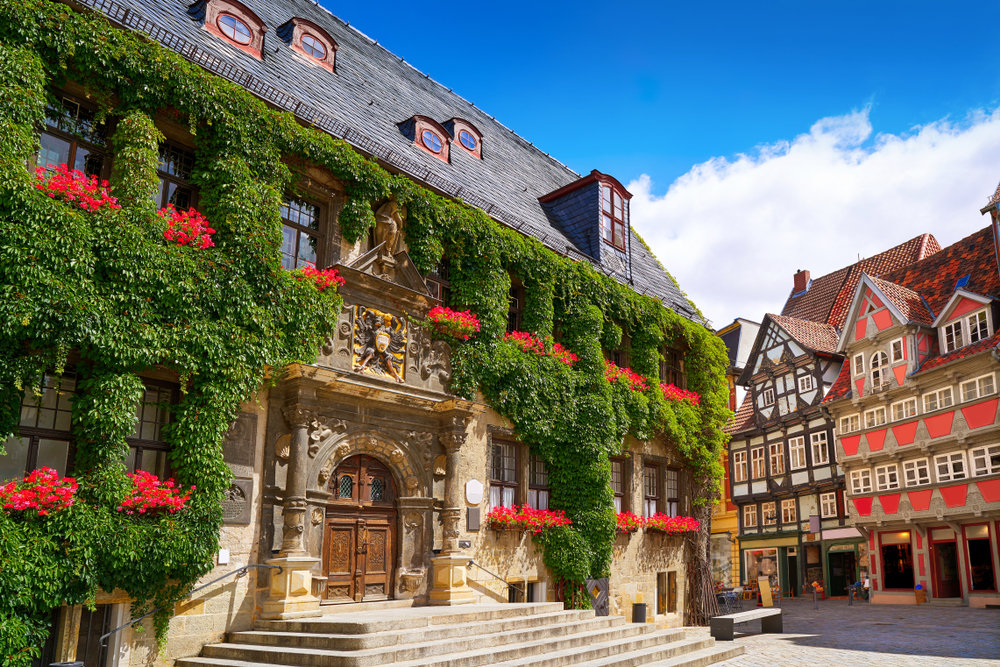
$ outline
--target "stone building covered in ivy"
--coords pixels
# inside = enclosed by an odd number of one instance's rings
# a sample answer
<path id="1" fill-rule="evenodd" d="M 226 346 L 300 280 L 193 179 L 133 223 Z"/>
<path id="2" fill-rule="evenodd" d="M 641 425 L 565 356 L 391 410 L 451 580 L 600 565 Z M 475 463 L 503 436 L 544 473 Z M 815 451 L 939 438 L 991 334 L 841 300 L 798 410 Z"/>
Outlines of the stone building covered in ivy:
<path id="1" fill-rule="evenodd" d="M 271 381 L 241 407 L 220 446 L 233 480 L 225 493 L 219 552 L 205 581 L 248 563 L 278 565 L 282 571 L 258 569 L 176 605 L 163 652 L 156 656 L 154 638 L 126 628 L 93 654 L 94 638 L 130 620 L 130 597 L 121 591 L 99 591 L 96 612 L 74 604 L 53 610 L 54 630 L 41 659 L 76 659 L 104 667 L 192 657 L 230 631 L 250 629 L 255 619 L 310 617 L 335 604 L 444 605 L 480 602 L 560 601 L 593 591 L 611 614 L 630 615 L 635 601 L 648 603 L 648 619 L 679 626 L 689 602 L 688 560 L 698 540 L 654 531 L 605 532 L 610 568 L 581 591 L 548 568 L 541 539 L 528 531 L 491 529 L 489 513 L 499 507 L 561 508 L 574 483 L 594 490 L 594 505 L 646 517 L 709 516 L 697 501 L 710 490 L 711 466 L 696 462 L 698 446 L 710 450 L 702 459 L 718 461 L 718 430 L 726 416 L 725 355 L 699 313 L 629 225 L 629 192 L 616 178 L 598 171 L 578 175 L 469 102 L 310 1 L 242 3 L 237 0 L 83 0 L 71 9 L 109 20 L 114 30 L 134 33 L 244 90 L 300 125 L 342 140 L 359 156 L 344 159 L 355 177 L 339 174 L 290 129 L 270 146 L 294 176 L 280 197 L 281 265 L 287 271 L 336 267 L 343 304 L 313 362 L 272 369 Z M 119 160 L 117 104 L 142 107 L 141 95 L 96 89 L 74 78 L 50 84 L 48 118 L 40 133 L 36 165 L 67 164 L 103 179 L 112 176 Z M 156 208 L 214 210 L 204 184 L 225 167 L 216 133 L 229 109 L 220 108 L 211 130 L 178 103 L 145 110 L 159 131 Z M 80 396 L 73 371 L 47 375 L 39 394 L 25 392 L 17 436 L 7 441 L 0 478 L 12 480 L 46 464 L 62 474 L 79 473 L 72 402 Z M 138 406 L 125 467 L 168 478 L 179 464 L 168 437 L 191 378 L 162 364 L 140 372 L 146 393 Z M 484 348 L 435 334 L 426 318 L 437 305 L 472 311 L 499 347 Z M 594 426 L 557 395 L 567 387 L 614 407 L 610 426 Z M 586 544 L 596 530 L 583 512 L 572 518 Z M 575 366 L 552 359 L 554 342 L 580 357 Z M 544 349 L 509 342 L 514 331 L 536 335 Z M 596 485 L 567 472 L 576 467 L 601 477 Z M 662 390 L 672 386 L 688 397 L 664 400 Z M 664 429 L 657 413 L 680 409 Z M 559 449 L 574 439 L 593 449 Z M 210 221 L 226 235 L 228 221 Z M 362 180 L 379 173 L 378 188 Z M 525 405 L 540 396 L 546 405 Z"/>

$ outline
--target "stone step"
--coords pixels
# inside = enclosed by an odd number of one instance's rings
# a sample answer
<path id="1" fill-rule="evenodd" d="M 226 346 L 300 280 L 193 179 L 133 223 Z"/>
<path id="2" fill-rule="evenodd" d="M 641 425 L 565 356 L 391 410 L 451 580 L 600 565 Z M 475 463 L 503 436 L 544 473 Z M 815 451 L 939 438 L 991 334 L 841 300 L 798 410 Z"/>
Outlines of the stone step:
<path id="1" fill-rule="evenodd" d="M 414 606 L 414 600 L 410 599 L 404 599 L 402 600 L 386 600 L 374 602 L 350 603 L 342 603 L 322 604 L 321 609 L 323 616 L 327 616 L 348 613 L 355 614 L 368 611 L 380 611 L 388 609 L 393 609 L 410 608 Z"/>
<path id="2" fill-rule="evenodd" d="M 328 650 L 353 651 L 386 647 L 402 647 L 406 645 L 466 639 L 472 637 L 481 646 L 494 646 L 507 643 L 567 635 L 578 632 L 622 625 L 626 622 L 623 617 L 595 617 L 592 611 L 565 611 L 554 614 L 541 614 L 517 618 L 436 626 L 401 630 L 397 629 L 366 633 L 258 631 L 230 632 L 228 642 L 236 644 L 253 644 L 265 646 L 287 646 Z"/>
<path id="3" fill-rule="evenodd" d="M 662 640 L 645 641 L 643 635 L 652 637 L 658 634 L 653 627 L 642 624 L 610 626 L 566 635 L 499 646 L 490 646 L 487 640 L 474 636 L 467 639 L 448 639 L 434 642 L 352 651 L 343 651 L 284 646 L 267 646 L 231 643 L 223 643 L 204 646 L 203 657 L 302 667 L 362 667 L 395 664 L 434 665 L 441 667 L 474 667 L 541 653 L 556 652 L 596 645 L 619 647 L 635 643 L 640 649 Z M 674 639 L 684 635 L 682 631 L 668 634 Z M 189 667 L 194 667 L 196 658 L 184 663 Z"/>
<path id="4" fill-rule="evenodd" d="M 725 645 L 718 645 L 688 653 L 665 660 L 648 663 L 646 667 L 703 667 L 735 658 L 744 655 L 745 647 L 735 645 L 731 642 L 725 642 Z"/>

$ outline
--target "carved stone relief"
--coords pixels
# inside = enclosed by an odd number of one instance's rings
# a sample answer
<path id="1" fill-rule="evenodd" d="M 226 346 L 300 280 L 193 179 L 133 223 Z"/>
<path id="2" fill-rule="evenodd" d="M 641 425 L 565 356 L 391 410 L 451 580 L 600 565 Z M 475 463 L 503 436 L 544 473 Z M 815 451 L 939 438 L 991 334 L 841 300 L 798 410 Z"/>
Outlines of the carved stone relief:
<path id="1" fill-rule="evenodd" d="M 247 477 L 253 474 L 256 445 L 257 414 L 241 412 L 231 425 L 223 441 L 223 456 L 225 461 L 230 467 L 234 475 L 240 477 Z"/>
<path id="2" fill-rule="evenodd" d="M 356 372 L 385 377 L 390 377 L 399 383 L 403 383 L 404 363 L 407 340 L 407 321 L 403 318 L 372 308 L 356 305 L 353 332 L 353 368 Z"/>
<path id="3" fill-rule="evenodd" d="M 290 454 L 290 444 L 291 434 L 283 434 L 276 439 L 274 447 L 276 457 L 282 461 L 287 461 Z"/>
<path id="4" fill-rule="evenodd" d="M 247 525 L 251 522 L 252 514 L 253 479 L 235 479 L 226 491 L 222 502 L 223 514 L 223 520 L 224 524 Z"/>
<path id="5" fill-rule="evenodd" d="M 409 370 L 418 373 L 420 378 L 425 381 L 433 377 L 443 385 L 451 380 L 450 346 L 443 341 L 433 339 L 423 327 L 416 327 L 412 333 L 412 340 L 409 346 L 410 361 Z"/>

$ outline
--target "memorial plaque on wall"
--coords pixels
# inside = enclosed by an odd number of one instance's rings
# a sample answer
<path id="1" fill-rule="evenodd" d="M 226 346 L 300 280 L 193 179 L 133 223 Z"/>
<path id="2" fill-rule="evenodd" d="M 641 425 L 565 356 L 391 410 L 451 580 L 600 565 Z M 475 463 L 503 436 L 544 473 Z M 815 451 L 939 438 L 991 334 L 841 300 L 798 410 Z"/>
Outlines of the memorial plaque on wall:
<path id="1" fill-rule="evenodd" d="M 257 414 L 240 412 L 232 424 L 223 441 L 223 453 L 224 459 L 236 477 L 248 477 L 253 475 L 256 445 Z"/>
<path id="2" fill-rule="evenodd" d="M 224 524 L 247 525 L 251 522 L 252 512 L 253 479 L 235 479 L 230 487 L 225 493 L 222 503 Z"/>

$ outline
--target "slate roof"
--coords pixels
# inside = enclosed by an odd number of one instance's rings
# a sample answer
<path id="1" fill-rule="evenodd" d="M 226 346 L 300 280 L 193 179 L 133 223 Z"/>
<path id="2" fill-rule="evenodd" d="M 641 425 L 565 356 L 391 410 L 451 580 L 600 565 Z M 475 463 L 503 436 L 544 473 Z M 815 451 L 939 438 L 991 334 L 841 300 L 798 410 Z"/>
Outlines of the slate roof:
<path id="1" fill-rule="evenodd" d="M 754 425 L 754 408 L 752 400 L 752 393 L 748 391 L 745 396 L 739 408 L 731 419 L 727 423 L 723 430 L 726 434 L 734 434 L 747 429 Z"/>
<path id="2" fill-rule="evenodd" d="M 934 324 L 934 315 L 929 311 L 920 294 L 908 288 L 871 276 L 867 277 L 880 289 L 885 296 L 901 313 L 907 322 L 916 322 L 927 325 Z"/>
<path id="3" fill-rule="evenodd" d="M 836 353 L 839 337 L 839 331 L 831 325 L 790 317 L 772 314 L 766 315 L 773 320 L 798 342 L 813 351 L 827 353 Z"/>
<path id="4" fill-rule="evenodd" d="M 880 276 L 918 260 L 934 254 L 940 250 L 940 245 L 931 234 L 924 234 L 879 254 L 813 280 L 808 290 L 803 294 L 789 296 L 781 314 L 801 319 L 827 323 L 839 329 L 843 328 L 854 294 L 862 272 L 875 276 Z"/>
<path id="5" fill-rule="evenodd" d="M 83 4 L 103 12 L 119 24 L 147 35 L 203 67 L 233 81 L 280 109 L 291 111 L 302 120 L 343 139 L 392 170 L 401 171 L 431 188 L 483 209 L 496 220 L 536 238 L 556 252 L 593 264 L 600 270 L 625 283 L 630 279 L 610 252 L 608 265 L 589 256 L 590 248 L 578 247 L 571 237 L 547 217 L 537 198 L 579 179 L 579 175 L 521 137 L 469 101 L 416 69 L 310 0 L 242 0 L 268 27 L 261 61 L 206 32 L 186 11 L 190 3 L 184 0 L 78 0 Z M 420 113 L 441 122 L 454 118 L 466 119 L 483 132 L 481 161 L 458 149 L 452 150 L 450 165 L 415 147 L 401 132 L 397 125 Z M 701 321 L 697 311 L 633 232 L 631 240 L 633 290 L 659 298 L 667 306 L 690 319 Z M 288 47 L 273 30 L 295 16 L 321 25 L 337 43 L 336 73 L 329 72 Z"/>

